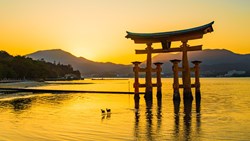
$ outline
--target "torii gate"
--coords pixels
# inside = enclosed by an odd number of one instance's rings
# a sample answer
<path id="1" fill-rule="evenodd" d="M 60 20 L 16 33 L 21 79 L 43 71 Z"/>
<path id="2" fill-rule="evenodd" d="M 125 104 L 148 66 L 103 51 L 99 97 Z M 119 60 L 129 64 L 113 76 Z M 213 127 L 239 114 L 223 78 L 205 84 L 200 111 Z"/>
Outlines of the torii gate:
<path id="1" fill-rule="evenodd" d="M 196 80 L 195 84 L 191 84 L 190 70 L 187 53 L 189 51 L 193 51 L 202 50 L 202 45 L 190 46 L 186 43 L 190 40 L 201 39 L 205 33 L 213 32 L 213 26 L 212 28 L 213 22 L 198 27 L 188 29 L 175 31 L 154 33 L 137 33 L 127 32 L 126 38 L 132 39 L 137 44 L 145 44 L 148 46 L 143 50 L 135 50 L 136 54 L 147 54 L 146 68 L 139 68 L 139 64 L 142 62 L 133 62 L 134 66 L 135 78 L 134 89 L 135 87 L 135 100 L 139 100 L 139 87 L 146 87 L 144 99 L 148 100 L 152 100 L 152 87 L 157 85 L 157 97 L 161 99 L 161 78 L 160 74 L 161 70 L 161 63 L 155 63 L 156 67 L 155 69 L 151 67 L 152 63 L 152 53 L 161 53 L 178 52 L 182 52 L 182 67 L 179 69 L 178 64 L 181 60 L 170 60 L 173 64 L 174 78 L 174 82 L 173 86 L 174 90 L 174 100 L 180 100 L 179 92 L 179 88 L 183 88 L 184 99 L 193 99 L 191 90 L 191 86 L 196 87 L 196 92 L 200 94 L 199 71 L 199 66 L 200 61 L 193 61 L 195 67 L 190 69 L 195 71 Z M 138 78 L 139 72 L 146 72 L 145 84 L 140 84 Z M 183 44 L 179 47 L 171 48 L 171 42 L 175 42 L 180 40 Z M 157 72 L 157 84 L 152 84 L 152 72 Z M 182 79 L 183 85 L 179 85 L 178 78 L 178 71 L 182 71 Z M 162 43 L 162 48 L 158 49 L 153 49 L 152 44 L 155 43 Z"/>

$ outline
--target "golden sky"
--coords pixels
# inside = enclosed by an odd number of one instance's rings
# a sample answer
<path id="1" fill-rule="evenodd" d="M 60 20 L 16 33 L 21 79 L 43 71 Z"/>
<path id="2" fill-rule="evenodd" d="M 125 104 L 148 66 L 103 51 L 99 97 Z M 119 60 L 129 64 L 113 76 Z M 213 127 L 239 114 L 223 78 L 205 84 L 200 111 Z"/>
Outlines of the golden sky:
<path id="1" fill-rule="evenodd" d="M 225 48 L 234 52 L 243 54 L 250 53 L 250 7 L 250 0 L 184 0 L 125 0 L 0 0 L 0 50 L 4 50 L 13 55 L 25 55 L 39 50 L 56 49 L 61 49 L 69 52 L 77 56 L 81 56 L 91 60 L 105 62 L 112 62 L 126 64 L 136 60 L 145 60 L 145 55 L 135 55 L 134 49 L 144 49 L 145 45 L 134 44 L 132 40 L 125 38 L 126 31 L 137 32 L 160 32 L 184 29 L 199 26 L 210 22 L 215 21 L 213 33 L 207 34 L 200 40 L 191 45 L 203 44 L 203 49 Z M 157 47 L 159 45 L 152 45 Z"/>

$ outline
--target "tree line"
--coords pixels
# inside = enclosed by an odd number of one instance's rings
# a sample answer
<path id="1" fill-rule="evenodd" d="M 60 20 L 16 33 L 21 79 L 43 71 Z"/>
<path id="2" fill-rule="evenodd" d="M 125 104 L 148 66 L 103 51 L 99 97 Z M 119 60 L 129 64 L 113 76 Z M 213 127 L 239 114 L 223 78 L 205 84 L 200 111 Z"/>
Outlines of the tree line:
<path id="1" fill-rule="evenodd" d="M 0 51 L 0 79 L 22 79 L 37 80 L 44 79 L 42 80 L 51 79 L 61 79 L 65 78 L 66 75 L 74 76 L 74 78 L 80 78 L 81 73 L 77 70 L 73 70 L 72 66 L 70 65 L 65 65 L 58 63 L 58 64 L 47 62 L 43 60 L 34 60 L 25 56 L 13 56 L 9 54 L 5 51 Z"/>

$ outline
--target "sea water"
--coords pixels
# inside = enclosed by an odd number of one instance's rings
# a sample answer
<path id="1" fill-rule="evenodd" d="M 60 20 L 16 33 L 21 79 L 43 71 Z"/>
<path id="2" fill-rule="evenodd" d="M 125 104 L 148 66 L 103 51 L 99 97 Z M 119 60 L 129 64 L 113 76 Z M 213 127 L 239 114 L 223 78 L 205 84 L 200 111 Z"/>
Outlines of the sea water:
<path id="1" fill-rule="evenodd" d="M 95 141 L 100 140 L 195 140 L 250 140 L 250 92 L 249 88 L 250 84 L 250 78 L 201 78 L 201 104 L 197 106 L 195 100 L 187 107 L 181 98 L 180 106 L 175 106 L 172 100 L 172 78 L 165 78 L 161 80 L 163 84 L 162 93 L 162 101 L 158 102 L 156 98 L 156 91 L 154 88 L 153 103 L 149 108 L 142 95 L 140 95 L 140 102 L 138 111 L 134 107 L 134 100 L 133 95 L 123 94 L 99 94 L 77 93 L 68 93 L 60 94 L 44 93 L 38 94 L 26 93 L 4 94 L 0 95 L 0 140 L 30 141 L 57 140 L 91 140 Z M 47 85 L 32 88 L 46 89 L 75 90 L 116 91 L 133 91 L 133 79 L 127 79 L 125 80 L 87 80 L 64 82 L 51 82 Z M 101 109 L 111 108 L 111 113 L 102 114 Z"/>

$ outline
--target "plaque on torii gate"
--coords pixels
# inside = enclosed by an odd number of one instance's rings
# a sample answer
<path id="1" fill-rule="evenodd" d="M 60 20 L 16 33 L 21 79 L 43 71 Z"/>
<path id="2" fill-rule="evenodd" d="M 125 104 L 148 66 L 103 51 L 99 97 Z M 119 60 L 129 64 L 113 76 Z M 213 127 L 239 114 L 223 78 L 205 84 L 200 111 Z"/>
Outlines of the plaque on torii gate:
<path id="1" fill-rule="evenodd" d="M 183 30 L 173 31 L 168 32 L 150 33 L 139 33 L 127 32 L 126 38 L 130 38 L 130 39 L 134 40 L 134 43 L 139 44 L 145 44 L 148 46 L 143 50 L 135 50 L 136 54 L 147 54 L 146 66 L 145 70 L 146 74 L 145 85 L 146 88 L 145 93 L 145 99 L 148 100 L 152 99 L 152 86 L 153 88 L 152 79 L 152 70 L 153 70 L 151 66 L 152 64 L 152 53 L 161 53 L 178 52 L 182 52 L 182 65 L 181 72 L 182 70 L 183 91 L 184 99 L 193 99 L 191 89 L 190 67 L 189 66 L 187 52 L 190 51 L 195 51 L 202 50 L 202 45 L 192 46 L 190 46 L 186 43 L 190 40 L 201 39 L 205 33 L 213 32 L 213 28 L 212 26 L 214 22 L 212 22 L 198 27 Z M 176 42 L 179 41 L 183 44 L 179 47 L 171 47 L 171 42 Z M 161 43 L 162 47 L 163 48 L 157 49 L 153 49 L 152 44 L 155 43 Z"/>

